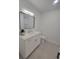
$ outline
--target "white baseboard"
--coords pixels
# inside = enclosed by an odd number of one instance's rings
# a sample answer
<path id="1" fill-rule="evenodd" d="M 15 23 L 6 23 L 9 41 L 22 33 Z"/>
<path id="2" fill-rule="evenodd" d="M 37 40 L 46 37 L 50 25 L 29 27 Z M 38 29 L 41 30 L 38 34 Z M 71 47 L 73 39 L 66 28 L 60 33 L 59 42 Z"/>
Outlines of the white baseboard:
<path id="1" fill-rule="evenodd" d="M 52 41 L 45 39 L 43 40 L 45 40 L 53 44 L 54 44 L 60 48 L 60 44 L 52 40 Z"/>

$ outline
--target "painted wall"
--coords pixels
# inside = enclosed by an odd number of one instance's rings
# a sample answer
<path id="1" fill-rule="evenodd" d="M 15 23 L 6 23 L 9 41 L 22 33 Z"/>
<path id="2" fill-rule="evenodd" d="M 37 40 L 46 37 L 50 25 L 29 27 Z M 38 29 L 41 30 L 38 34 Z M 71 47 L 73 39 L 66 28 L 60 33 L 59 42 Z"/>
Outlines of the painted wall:
<path id="1" fill-rule="evenodd" d="M 40 31 L 47 37 L 46 41 L 47 40 L 58 45 L 60 44 L 60 10 L 58 9 L 50 11 L 49 11 L 42 14 L 41 13 L 40 22 Z"/>

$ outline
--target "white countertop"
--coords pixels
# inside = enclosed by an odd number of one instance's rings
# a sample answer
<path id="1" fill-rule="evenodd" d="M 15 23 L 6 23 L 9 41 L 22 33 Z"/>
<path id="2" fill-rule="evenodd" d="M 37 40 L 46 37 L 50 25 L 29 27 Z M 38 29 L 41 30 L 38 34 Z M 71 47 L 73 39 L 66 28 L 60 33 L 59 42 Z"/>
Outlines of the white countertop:
<path id="1" fill-rule="evenodd" d="M 24 40 L 28 39 L 36 35 L 39 35 L 40 33 L 41 32 L 34 31 L 29 33 L 25 32 L 24 35 L 23 35 L 18 36 Z"/>

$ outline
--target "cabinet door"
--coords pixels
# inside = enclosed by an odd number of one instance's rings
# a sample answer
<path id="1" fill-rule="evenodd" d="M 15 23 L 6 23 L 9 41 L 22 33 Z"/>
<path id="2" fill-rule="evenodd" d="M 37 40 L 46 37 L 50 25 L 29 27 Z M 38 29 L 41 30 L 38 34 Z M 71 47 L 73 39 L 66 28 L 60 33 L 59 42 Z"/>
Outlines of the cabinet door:
<path id="1" fill-rule="evenodd" d="M 20 38 L 19 41 L 19 49 L 20 53 L 24 58 L 25 54 L 25 41 Z"/>
<path id="2" fill-rule="evenodd" d="M 25 58 L 26 57 L 31 54 L 34 49 L 40 44 L 40 40 L 38 36 L 34 37 L 33 37 L 27 40 L 26 39 L 25 46 L 25 56 L 26 54 Z"/>

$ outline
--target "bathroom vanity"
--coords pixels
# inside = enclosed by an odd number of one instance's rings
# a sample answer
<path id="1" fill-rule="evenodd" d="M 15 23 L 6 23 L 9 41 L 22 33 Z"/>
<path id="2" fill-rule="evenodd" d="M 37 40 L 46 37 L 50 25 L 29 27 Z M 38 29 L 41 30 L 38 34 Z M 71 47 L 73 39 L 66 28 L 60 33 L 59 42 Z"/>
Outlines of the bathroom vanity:
<path id="1" fill-rule="evenodd" d="M 32 31 L 34 32 L 26 33 L 26 31 L 24 35 L 20 35 L 19 44 L 19 49 L 20 53 L 24 59 L 28 57 L 36 48 L 37 47 L 41 44 L 40 43 L 41 33 L 36 31 Z"/>

